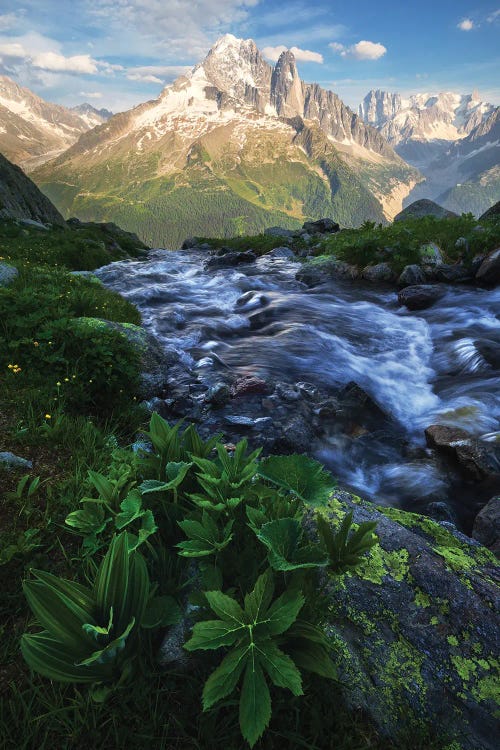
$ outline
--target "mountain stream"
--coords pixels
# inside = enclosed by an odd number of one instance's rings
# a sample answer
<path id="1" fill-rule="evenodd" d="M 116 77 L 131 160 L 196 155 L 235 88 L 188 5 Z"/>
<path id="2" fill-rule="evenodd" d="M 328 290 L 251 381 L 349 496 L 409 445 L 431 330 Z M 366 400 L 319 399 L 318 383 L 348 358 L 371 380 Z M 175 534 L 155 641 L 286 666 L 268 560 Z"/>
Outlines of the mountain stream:
<path id="1" fill-rule="evenodd" d="M 309 451 L 329 468 L 341 483 L 378 502 L 425 512 L 430 502 L 446 508 L 444 518 L 458 519 L 465 528 L 469 525 L 476 500 L 475 489 L 455 475 L 454 479 L 425 446 L 424 428 L 436 423 L 460 427 L 491 442 L 500 437 L 500 398 L 497 366 L 500 346 L 500 291 L 450 285 L 442 298 L 430 309 L 412 313 L 399 305 L 394 290 L 330 280 L 311 290 L 295 279 L 299 263 L 270 255 L 254 263 L 231 268 L 206 269 L 207 255 L 197 251 L 173 251 L 155 250 L 147 261 L 114 263 L 96 272 L 103 282 L 133 302 L 141 312 L 144 326 L 171 348 L 175 348 L 193 379 L 208 386 L 221 379 L 254 376 L 269 382 L 308 383 L 332 395 L 354 380 L 390 418 L 394 435 L 388 437 L 387 430 L 362 431 L 355 437 L 328 425 Z M 269 417 L 267 410 L 253 416 Z"/>

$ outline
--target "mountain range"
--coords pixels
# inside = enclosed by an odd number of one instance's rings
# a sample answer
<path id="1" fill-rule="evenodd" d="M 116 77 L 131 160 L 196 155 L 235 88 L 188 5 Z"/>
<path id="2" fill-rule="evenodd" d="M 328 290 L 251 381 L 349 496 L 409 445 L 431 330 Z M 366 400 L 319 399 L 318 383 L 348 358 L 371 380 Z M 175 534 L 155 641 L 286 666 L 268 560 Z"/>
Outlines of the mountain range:
<path id="1" fill-rule="evenodd" d="M 86 103 L 71 109 L 45 101 L 27 88 L 20 86 L 6 76 L 0 76 L 0 152 L 11 161 L 21 166 L 27 171 L 70 147 L 83 133 L 108 119 L 112 114 L 106 110 L 98 110 Z"/>
<path id="2" fill-rule="evenodd" d="M 500 198 L 500 108 L 482 100 L 478 92 L 466 95 L 449 92 L 434 94 L 418 94 L 405 99 L 400 94 L 372 89 L 359 106 L 359 115 L 367 123 L 377 128 L 402 158 L 419 169 L 426 179 L 413 190 L 406 202 L 422 198 L 429 198 L 458 213 L 470 211 L 479 215 Z"/>
<path id="3" fill-rule="evenodd" d="M 377 130 L 350 110 L 334 93 L 300 79 L 292 52 L 284 51 L 274 67 L 267 63 L 253 41 L 226 35 L 219 40 L 200 64 L 165 88 L 157 99 L 116 115 L 82 136 L 66 152 L 36 169 L 31 176 L 65 216 L 76 215 L 82 219 L 111 220 L 138 233 L 149 244 L 176 248 L 187 235 L 224 236 L 257 232 L 273 223 L 296 229 L 307 219 L 330 215 L 345 226 L 360 225 L 365 219 L 384 223 L 402 209 L 402 200 L 421 178 L 419 171 L 402 160 Z"/>

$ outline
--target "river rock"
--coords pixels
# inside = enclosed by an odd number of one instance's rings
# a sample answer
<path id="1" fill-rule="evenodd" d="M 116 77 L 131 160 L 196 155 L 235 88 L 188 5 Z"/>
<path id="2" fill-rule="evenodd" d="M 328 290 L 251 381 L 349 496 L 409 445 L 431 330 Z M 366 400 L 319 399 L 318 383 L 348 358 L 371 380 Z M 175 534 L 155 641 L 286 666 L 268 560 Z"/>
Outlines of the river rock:
<path id="1" fill-rule="evenodd" d="M 400 304 L 405 306 L 410 310 L 420 310 L 425 309 L 433 305 L 436 301 L 442 297 L 444 292 L 439 286 L 433 285 L 417 285 L 405 287 L 398 294 L 398 300 Z"/>
<path id="2" fill-rule="evenodd" d="M 17 278 L 19 274 L 17 268 L 6 263 L 0 262 L 0 287 L 6 287 L 10 285 Z"/>
<path id="3" fill-rule="evenodd" d="M 226 404 L 230 399 L 231 395 L 231 391 L 229 387 L 226 383 L 222 382 L 218 382 L 209 388 L 205 396 L 205 400 L 215 406 L 220 406 Z"/>
<path id="4" fill-rule="evenodd" d="M 257 256 L 252 251 L 248 250 L 243 252 L 228 251 L 223 254 L 210 258 L 205 264 L 207 269 L 213 269 L 237 266 L 238 265 L 256 262 Z"/>
<path id="5" fill-rule="evenodd" d="M 426 276 L 420 266 L 416 264 L 412 264 L 404 267 L 397 281 L 398 287 L 402 288 L 415 285 L 424 284 L 426 280 Z"/>
<path id="6" fill-rule="evenodd" d="M 482 284 L 489 286 L 495 286 L 500 283 L 500 248 L 497 248 L 487 255 L 476 274 L 476 280 Z"/>
<path id="7" fill-rule="evenodd" d="M 498 747 L 498 655 L 500 648 L 500 633 L 498 613 L 498 564 L 491 552 L 453 529 L 452 524 L 440 524 L 422 516 L 394 509 L 379 507 L 341 490 L 334 493 L 327 507 L 311 512 L 305 524 L 314 536 L 314 513 L 321 513 L 336 530 L 347 512 L 352 511 L 355 523 L 376 520 L 379 541 L 355 572 L 341 575 L 326 574 L 324 590 L 330 610 L 325 629 L 333 645 L 332 657 L 337 666 L 346 701 L 353 711 L 362 709 L 371 715 L 383 734 L 396 739 L 401 731 L 429 729 L 437 736 L 458 740 L 455 745 L 446 744 L 447 749 L 494 750 Z"/>
<path id="8" fill-rule="evenodd" d="M 0 467 L 4 468 L 7 470 L 11 470 L 15 471 L 20 470 L 31 470 L 33 466 L 31 461 L 18 456 L 12 453 L 7 451 L 8 452 L 0 452 Z"/>
<path id="9" fill-rule="evenodd" d="M 433 242 L 428 243 L 423 245 L 419 248 L 419 256 L 421 264 L 428 266 L 434 267 L 443 264 L 443 259 L 441 251 L 439 247 Z"/>
<path id="10" fill-rule="evenodd" d="M 276 259 L 290 259 L 295 257 L 294 252 L 288 247 L 277 247 L 272 250 L 266 255 L 267 258 Z"/>
<path id="11" fill-rule="evenodd" d="M 232 397 L 237 397 L 252 394 L 267 394 L 269 391 L 269 387 L 267 383 L 264 379 L 254 376 L 241 376 L 236 379 L 232 385 L 230 392 Z"/>
<path id="12" fill-rule="evenodd" d="M 484 506 L 475 519 L 472 532 L 472 537 L 491 550 L 496 556 L 500 558 L 500 495 L 493 498 Z"/>
<path id="13" fill-rule="evenodd" d="M 288 229 L 276 226 L 275 226 L 264 229 L 264 235 L 271 236 L 292 238 L 295 236 L 295 230 Z"/>
<path id="14" fill-rule="evenodd" d="M 303 228 L 307 233 L 311 235 L 319 233 L 324 234 L 331 233 L 335 233 L 340 231 L 340 225 L 329 218 L 323 218 L 315 221 L 308 221 L 303 224 Z"/>
<path id="15" fill-rule="evenodd" d="M 186 238 L 183 242 L 181 246 L 181 250 L 191 249 L 198 246 L 200 241 L 199 238 L 195 237 L 189 237 L 191 238 Z"/>
<path id="16" fill-rule="evenodd" d="M 435 268 L 434 276 L 437 281 L 448 283 L 455 283 L 468 281 L 472 281 L 473 277 L 472 272 L 460 263 L 454 264 L 445 264 L 443 263 Z"/>
<path id="17" fill-rule="evenodd" d="M 356 266 L 331 258 L 324 258 L 309 262 L 305 262 L 300 270 L 296 273 L 296 279 L 310 287 L 313 287 L 325 282 L 330 278 L 338 278 L 352 280 L 359 278 L 360 273 Z"/>
<path id="18" fill-rule="evenodd" d="M 389 264 L 384 262 L 374 265 L 368 265 L 363 269 L 361 274 L 363 279 L 372 282 L 387 282 L 394 279 L 395 275 Z"/>
<path id="19" fill-rule="evenodd" d="M 444 425 L 432 425 L 425 429 L 425 434 L 428 446 L 455 460 L 466 475 L 474 480 L 479 481 L 497 475 L 500 471 L 500 445 L 480 440 L 464 430 L 456 427 L 451 427 Z"/>

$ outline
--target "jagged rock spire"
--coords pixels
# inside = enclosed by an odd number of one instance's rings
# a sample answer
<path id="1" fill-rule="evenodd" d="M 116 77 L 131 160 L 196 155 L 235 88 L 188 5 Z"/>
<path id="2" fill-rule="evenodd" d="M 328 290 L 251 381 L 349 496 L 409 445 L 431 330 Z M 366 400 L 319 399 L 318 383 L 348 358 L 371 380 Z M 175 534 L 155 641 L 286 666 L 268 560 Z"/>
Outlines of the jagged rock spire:
<path id="1" fill-rule="evenodd" d="M 282 52 L 277 62 L 272 75 L 271 84 L 271 103 L 275 108 L 278 116 L 287 117 L 292 117 L 303 114 L 304 108 L 304 95 L 303 86 L 297 70 L 294 54 L 289 50 Z"/>

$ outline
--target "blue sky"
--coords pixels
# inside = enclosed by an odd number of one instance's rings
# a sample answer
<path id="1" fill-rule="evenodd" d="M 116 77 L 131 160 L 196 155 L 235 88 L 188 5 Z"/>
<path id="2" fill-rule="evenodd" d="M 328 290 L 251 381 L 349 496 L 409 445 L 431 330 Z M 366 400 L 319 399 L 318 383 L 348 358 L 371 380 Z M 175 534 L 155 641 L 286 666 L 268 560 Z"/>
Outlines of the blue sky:
<path id="1" fill-rule="evenodd" d="M 254 39 L 272 62 L 282 48 L 295 48 L 300 74 L 304 80 L 314 81 L 337 92 L 349 106 L 355 107 L 371 87 L 407 93 L 451 90 L 466 93 L 477 87 L 485 100 L 500 103 L 500 0 L 481 2 L 465 0 L 430 0 L 386 2 L 382 0 L 330 1 L 280 0 L 63 0 L 2 0 L 0 11 L 0 72 L 31 88 L 43 98 L 70 106 L 85 101 L 119 111 L 157 96 L 162 87 L 204 57 L 213 42 L 223 33 Z"/>

